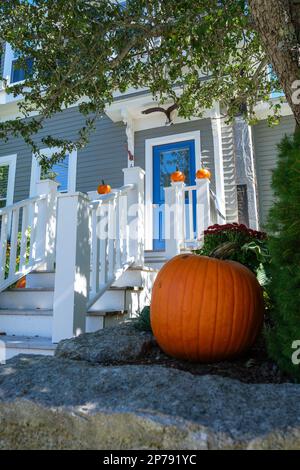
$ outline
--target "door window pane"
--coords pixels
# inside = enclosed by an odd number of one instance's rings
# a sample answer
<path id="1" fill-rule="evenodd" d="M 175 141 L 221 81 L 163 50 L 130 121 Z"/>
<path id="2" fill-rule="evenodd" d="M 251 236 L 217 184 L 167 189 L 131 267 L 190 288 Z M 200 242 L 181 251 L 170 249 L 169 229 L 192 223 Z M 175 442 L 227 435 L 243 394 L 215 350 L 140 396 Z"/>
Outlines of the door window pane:
<path id="1" fill-rule="evenodd" d="M 178 169 L 185 174 L 186 179 L 185 184 L 190 185 L 191 178 L 190 177 L 190 147 L 184 148 L 171 150 L 161 151 L 159 160 L 160 164 L 160 196 L 162 201 L 164 198 L 164 188 L 171 186 L 171 180 L 170 175 Z"/>

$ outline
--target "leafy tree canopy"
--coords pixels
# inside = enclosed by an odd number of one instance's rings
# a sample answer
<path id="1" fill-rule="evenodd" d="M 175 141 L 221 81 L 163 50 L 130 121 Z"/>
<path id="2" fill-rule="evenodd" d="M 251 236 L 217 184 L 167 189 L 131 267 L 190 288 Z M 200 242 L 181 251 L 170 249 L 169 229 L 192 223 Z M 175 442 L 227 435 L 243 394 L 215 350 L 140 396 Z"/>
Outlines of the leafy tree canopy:
<path id="1" fill-rule="evenodd" d="M 127 0 L 126 4 L 111 0 L 2 0 L 0 6 L 0 41 L 9 42 L 20 57 L 18 66 L 27 67 L 26 57 L 33 60 L 33 72 L 28 71 L 27 77 L 23 83 L 7 86 L 11 94 L 24 96 L 24 100 L 18 103 L 23 118 L 38 112 L 33 118 L 2 122 L 0 126 L 0 138 L 5 139 L 10 135 L 21 135 L 34 151 L 39 152 L 33 136 L 42 127 L 45 120 L 66 107 L 79 103 L 79 110 L 86 118 L 86 126 L 80 130 L 78 141 L 61 140 L 48 136 L 43 139 L 45 146 L 62 146 L 62 154 L 85 145 L 96 118 L 113 99 L 113 94 L 118 90 L 124 92 L 130 87 L 147 87 L 161 104 L 171 99 L 178 104 L 180 115 L 188 118 L 192 115 L 201 116 L 202 109 L 211 107 L 215 101 L 221 101 L 229 120 L 241 111 L 249 121 L 255 119 L 254 108 L 258 100 L 270 101 L 270 93 L 281 88 L 276 76 L 268 71 L 268 59 L 252 20 L 246 0 Z M 274 106 L 271 120 L 277 119 L 278 105 Z M 41 163 L 47 168 L 48 160 L 42 157 Z M 56 154 L 51 163 L 62 157 Z"/>

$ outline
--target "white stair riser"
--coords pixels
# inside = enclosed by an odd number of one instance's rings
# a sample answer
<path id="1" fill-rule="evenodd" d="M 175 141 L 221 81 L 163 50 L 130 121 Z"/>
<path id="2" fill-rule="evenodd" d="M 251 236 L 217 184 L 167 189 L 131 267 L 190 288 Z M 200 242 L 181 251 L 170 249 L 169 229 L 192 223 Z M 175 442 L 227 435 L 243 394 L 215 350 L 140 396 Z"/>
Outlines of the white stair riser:
<path id="1" fill-rule="evenodd" d="M 147 283 L 151 282 L 153 283 L 157 274 L 157 272 L 150 272 L 138 270 L 127 270 L 113 285 L 113 286 L 118 287 L 144 287 Z"/>
<path id="2" fill-rule="evenodd" d="M 41 355 L 54 356 L 54 351 L 52 350 L 40 349 L 22 348 L 18 348 L 8 347 L 10 348 L 6 348 L 6 361 L 20 354 L 30 354 Z"/>
<path id="3" fill-rule="evenodd" d="M 26 287 L 29 288 L 48 288 L 53 289 L 54 287 L 55 273 L 45 272 L 47 273 L 38 272 L 34 272 L 29 274 L 26 276 Z"/>
<path id="4" fill-rule="evenodd" d="M 5 291 L 0 294 L 0 308 L 17 309 L 46 309 L 53 310 L 53 291 L 26 291 L 26 289 L 20 289 L 19 291 L 9 290 Z"/>
<path id="5" fill-rule="evenodd" d="M 42 316 L 35 315 L 1 314 L 0 317 L 0 326 L 1 332 L 5 332 L 7 335 L 28 336 L 37 336 L 46 338 L 51 337 L 52 331 L 52 315 L 40 315 Z"/>
<path id="6" fill-rule="evenodd" d="M 135 269 L 125 271 L 119 279 L 112 285 L 118 287 L 128 287 L 126 286 L 134 287 L 132 286 L 142 287 L 149 277 L 154 280 L 157 273 L 153 272 L 149 272 Z M 34 272 L 26 275 L 26 287 L 31 288 L 54 288 L 55 277 L 55 273 L 45 272 L 47 273 L 39 272 Z"/>
<path id="7" fill-rule="evenodd" d="M 125 296 L 125 291 L 121 290 L 111 291 L 113 290 L 108 290 L 101 296 L 91 308 L 90 310 L 93 311 L 97 311 L 114 310 L 119 311 L 124 310 Z"/>
<path id="8" fill-rule="evenodd" d="M 159 270 L 163 267 L 166 262 L 167 261 L 153 260 L 152 260 L 148 259 L 150 260 L 145 260 L 145 265 L 153 269 Z"/>
<path id="9" fill-rule="evenodd" d="M 129 291 L 126 293 L 125 310 L 127 310 L 129 314 L 129 318 L 133 318 L 137 316 L 140 311 L 146 306 L 149 306 L 151 301 L 151 293 L 145 289 L 139 292 Z"/>
<path id="10" fill-rule="evenodd" d="M 86 319 L 86 332 L 88 333 L 97 331 L 104 328 L 104 321 L 103 316 L 98 316 L 92 317 L 94 316 L 88 316 Z"/>

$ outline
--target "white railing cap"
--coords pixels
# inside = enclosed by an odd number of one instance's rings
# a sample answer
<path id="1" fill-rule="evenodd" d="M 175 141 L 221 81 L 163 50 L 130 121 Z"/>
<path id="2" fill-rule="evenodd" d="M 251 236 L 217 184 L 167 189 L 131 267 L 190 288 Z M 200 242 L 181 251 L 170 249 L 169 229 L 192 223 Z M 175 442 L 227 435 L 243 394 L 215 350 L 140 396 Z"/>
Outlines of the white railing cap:
<path id="1" fill-rule="evenodd" d="M 0 216 L 7 213 L 22 207 L 24 207 L 38 201 L 46 199 L 47 195 L 48 194 L 42 194 L 44 195 L 32 197 L 25 200 L 22 200 L 18 202 L 8 206 L 4 207 L 0 209 Z"/>

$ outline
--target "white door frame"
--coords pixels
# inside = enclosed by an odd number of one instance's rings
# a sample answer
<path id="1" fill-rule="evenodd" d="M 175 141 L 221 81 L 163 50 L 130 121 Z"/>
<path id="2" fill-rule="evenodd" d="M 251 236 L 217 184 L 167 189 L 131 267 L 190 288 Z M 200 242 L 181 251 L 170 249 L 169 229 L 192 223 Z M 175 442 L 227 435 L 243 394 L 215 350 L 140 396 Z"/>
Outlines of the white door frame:
<path id="1" fill-rule="evenodd" d="M 77 151 L 75 150 L 67 154 L 69 155 L 68 181 L 68 192 L 76 192 L 76 183 L 77 161 Z M 31 175 L 30 186 L 30 197 L 36 196 L 36 183 L 40 180 L 41 168 L 35 154 L 33 154 L 32 157 Z M 45 155 L 50 158 L 53 153 L 60 151 L 60 148 L 45 148 L 41 149 L 41 153 Z"/>
<path id="2" fill-rule="evenodd" d="M 153 250 L 153 147 L 160 145 L 169 144 L 178 142 L 194 140 L 195 142 L 195 162 L 196 170 L 201 167 L 201 134 L 200 130 L 158 137 L 145 140 L 145 169 L 146 173 L 145 190 L 145 250 Z"/>
<path id="3" fill-rule="evenodd" d="M 12 205 L 13 204 L 14 196 L 15 180 L 16 168 L 17 154 L 11 154 L 13 155 L 1 156 L 0 157 L 0 166 L 7 165 L 9 166 L 8 183 L 6 199 L 6 206 Z"/>

